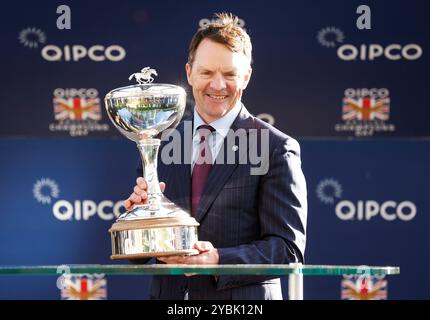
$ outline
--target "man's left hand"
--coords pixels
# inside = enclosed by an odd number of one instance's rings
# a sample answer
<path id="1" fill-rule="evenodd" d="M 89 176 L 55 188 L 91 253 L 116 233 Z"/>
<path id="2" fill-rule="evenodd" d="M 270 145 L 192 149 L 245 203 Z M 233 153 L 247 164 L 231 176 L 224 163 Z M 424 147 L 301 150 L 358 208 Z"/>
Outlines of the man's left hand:
<path id="1" fill-rule="evenodd" d="M 219 259 L 218 250 L 213 246 L 211 242 L 203 241 L 199 241 L 194 244 L 194 248 L 199 251 L 199 255 L 185 256 L 180 256 L 158 257 L 157 259 L 167 264 L 219 264 Z M 190 276 L 195 274 L 186 274 L 186 276 Z"/>

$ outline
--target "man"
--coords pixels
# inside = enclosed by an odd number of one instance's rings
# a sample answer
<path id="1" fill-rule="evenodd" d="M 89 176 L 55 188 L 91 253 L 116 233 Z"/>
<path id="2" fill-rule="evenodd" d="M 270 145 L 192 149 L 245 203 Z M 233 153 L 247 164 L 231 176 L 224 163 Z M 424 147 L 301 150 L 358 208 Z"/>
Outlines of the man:
<path id="1" fill-rule="evenodd" d="M 194 245 L 200 254 L 193 256 L 178 256 L 158 258 L 162 262 L 172 264 L 285 264 L 293 262 L 303 262 L 307 211 L 306 184 L 301 168 L 300 151 L 298 142 L 250 114 L 241 102 L 242 93 L 251 78 L 251 43 L 248 34 L 236 24 L 237 20 L 230 14 L 217 14 L 218 21 L 197 32 L 191 41 L 186 71 L 188 82 L 192 88 L 195 101 L 195 107 L 193 119 L 192 164 L 165 164 L 159 159 L 158 170 L 162 190 L 169 199 L 192 213 L 199 223 L 199 242 Z M 280 280 L 278 276 L 211 276 L 188 275 L 184 276 L 154 276 L 151 290 L 151 299 L 243 299 L 282 299 Z M 134 191 L 125 202 L 126 209 L 146 201 L 146 184 L 143 178 L 138 178 Z M 229 128 L 231 133 L 241 130 L 249 140 L 247 144 L 230 147 L 227 142 Z M 251 154 L 268 152 L 263 157 L 260 172 L 253 175 Z M 182 138 L 186 139 L 184 121 L 176 127 Z M 232 155 L 235 161 L 231 163 L 225 160 Z M 141 166 L 137 174 L 142 175 Z M 201 161 L 203 155 L 206 161 Z"/>

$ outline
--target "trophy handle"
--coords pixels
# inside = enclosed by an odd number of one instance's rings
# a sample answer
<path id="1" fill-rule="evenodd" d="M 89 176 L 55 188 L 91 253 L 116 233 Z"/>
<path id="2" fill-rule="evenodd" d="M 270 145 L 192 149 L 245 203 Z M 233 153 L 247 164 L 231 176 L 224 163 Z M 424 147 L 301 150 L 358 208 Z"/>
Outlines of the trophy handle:
<path id="1" fill-rule="evenodd" d="M 159 184 L 158 176 L 157 171 L 157 160 L 158 152 L 160 144 L 160 139 L 149 138 L 147 139 L 142 139 L 137 142 L 137 145 L 141 156 L 142 162 L 143 172 L 143 176 L 148 186 L 147 192 L 148 198 L 148 205 L 147 209 L 152 211 L 156 211 L 160 209 L 160 202 L 162 194 Z"/>

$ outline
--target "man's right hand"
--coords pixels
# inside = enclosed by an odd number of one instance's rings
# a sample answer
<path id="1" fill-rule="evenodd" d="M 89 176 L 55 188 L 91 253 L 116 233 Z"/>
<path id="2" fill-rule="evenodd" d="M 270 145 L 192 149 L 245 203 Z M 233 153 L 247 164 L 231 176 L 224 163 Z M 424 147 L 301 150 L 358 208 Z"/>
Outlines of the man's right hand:
<path id="1" fill-rule="evenodd" d="M 148 186 L 146 182 L 143 177 L 138 177 L 136 180 L 136 184 L 133 190 L 133 192 L 129 197 L 128 199 L 124 201 L 124 206 L 126 210 L 130 210 L 132 209 L 134 205 L 146 204 L 148 200 L 147 199 L 147 190 Z M 166 186 L 164 182 L 160 182 L 160 188 L 163 193 L 164 191 Z"/>

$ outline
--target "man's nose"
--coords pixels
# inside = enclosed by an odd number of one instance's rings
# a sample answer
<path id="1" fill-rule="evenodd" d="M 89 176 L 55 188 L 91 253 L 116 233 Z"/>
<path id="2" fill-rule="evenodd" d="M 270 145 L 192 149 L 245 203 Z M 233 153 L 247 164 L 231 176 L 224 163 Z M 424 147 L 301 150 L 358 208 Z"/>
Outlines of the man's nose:
<path id="1" fill-rule="evenodd" d="M 212 89 L 218 90 L 222 90 L 226 88 L 226 83 L 223 76 L 219 74 L 216 74 L 212 79 L 210 85 Z"/>

